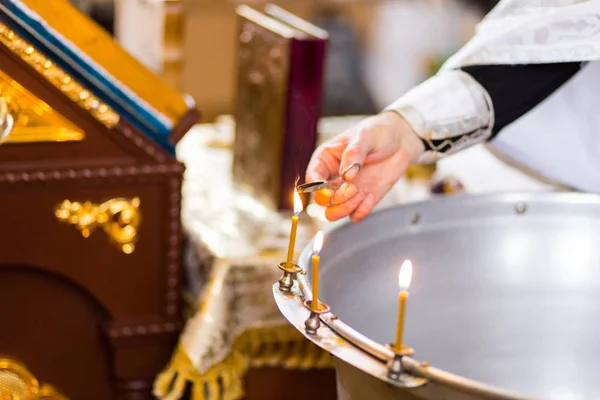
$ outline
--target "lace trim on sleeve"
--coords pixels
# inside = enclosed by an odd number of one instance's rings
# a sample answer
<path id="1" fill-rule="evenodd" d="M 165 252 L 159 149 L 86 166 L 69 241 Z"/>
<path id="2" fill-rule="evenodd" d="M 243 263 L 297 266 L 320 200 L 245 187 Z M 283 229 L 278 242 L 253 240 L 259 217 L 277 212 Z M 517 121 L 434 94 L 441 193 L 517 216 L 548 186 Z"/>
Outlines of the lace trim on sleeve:
<path id="1" fill-rule="evenodd" d="M 387 111 L 395 111 L 404 117 L 423 141 L 427 150 L 421 157 L 420 162 L 432 162 L 444 156 L 486 140 L 491 137 L 494 123 L 494 114 L 492 101 L 486 90 L 473 78 L 467 73 L 457 70 L 442 72 L 419 85 L 385 109 Z"/>

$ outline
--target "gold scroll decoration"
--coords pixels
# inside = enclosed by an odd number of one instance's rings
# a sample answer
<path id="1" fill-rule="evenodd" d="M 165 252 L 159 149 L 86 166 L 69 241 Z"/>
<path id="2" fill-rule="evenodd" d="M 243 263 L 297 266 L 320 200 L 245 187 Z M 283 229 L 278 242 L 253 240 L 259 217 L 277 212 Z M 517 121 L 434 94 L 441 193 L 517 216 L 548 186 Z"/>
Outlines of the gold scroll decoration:
<path id="1" fill-rule="evenodd" d="M 0 43 L 6 47 L 13 53 L 34 69 L 50 83 L 64 94 L 72 101 L 88 112 L 96 119 L 108 128 L 112 128 L 119 122 L 120 116 L 107 105 L 103 103 L 69 75 L 56 65 L 33 46 L 18 35 L 5 24 L 0 23 Z"/>
<path id="2" fill-rule="evenodd" d="M 99 227 L 103 229 L 108 236 L 110 241 L 116 245 L 123 253 L 128 254 L 133 253 L 137 239 L 139 226 L 141 221 L 140 199 L 136 197 L 130 200 L 121 198 L 117 198 L 109 200 L 101 204 L 97 204 L 87 201 L 82 203 L 65 200 L 56 208 L 55 215 L 59 221 L 67 223 L 76 227 L 84 238 L 88 238 L 93 231 Z"/>
<path id="3" fill-rule="evenodd" d="M 13 129 L 14 125 L 14 119 L 12 115 L 9 110 L 7 102 L 5 99 L 0 97 L 0 144 L 6 141 Z"/>
<path id="4" fill-rule="evenodd" d="M 48 105 L 26 89 L 4 72 L 0 70 L 0 143 L 20 143 L 81 141 L 85 136 L 84 132 L 74 125 Z"/>
<path id="5" fill-rule="evenodd" d="M 23 363 L 9 358 L 0 358 L 0 400 L 67 400 L 67 398 L 49 384 L 41 384 L 38 380 L 28 369 Z"/>

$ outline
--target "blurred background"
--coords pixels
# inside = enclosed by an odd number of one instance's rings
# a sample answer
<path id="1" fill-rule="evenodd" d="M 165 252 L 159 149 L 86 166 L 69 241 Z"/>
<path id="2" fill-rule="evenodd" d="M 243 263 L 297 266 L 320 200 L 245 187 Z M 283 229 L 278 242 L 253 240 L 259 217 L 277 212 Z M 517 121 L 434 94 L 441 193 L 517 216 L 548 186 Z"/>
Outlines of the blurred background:
<path id="1" fill-rule="evenodd" d="M 219 115 L 231 113 L 234 104 L 236 60 L 236 6 L 243 3 L 261 9 L 266 3 L 274 3 L 328 31 L 330 36 L 326 67 L 324 116 L 359 115 L 370 114 L 381 109 L 418 83 L 434 73 L 443 61 L 470 38 L 478 21 L 496 4 L 497 0 L 291 0 L 273 1 L 251 0 L 246 2 L 221 0 L 72 0 L 75 5 L 98 22 L 140 61 L 184 92 L 192 94 L 203 113 L 203 122 L 211 122 Z"/>
<path id="2" fill-rule="evenodd" d="M 9 263 L 0 285 L 0 312 L 18 316 L 14 331 L 6 331 L 0 354 L 7 348 L 24 382 L 37 382 L 21 363 L 73 399 L 101 399 L 100 393 L 116 393 L 117 400 L 174 399 L 233 399 L 256 400 L 335 399 L 337 388 L 330 353 L 313 345 L 284 318 L 272 298 L 272 285 L 282 277 L 276 265 L 309 245 L 317 230 L 331 229 L 323 208 L 306 198 L 298 201 L 304 210 L 296 232 L 290 234 L 291 203 L 315 145 L 349 128 L 365 116 L 376 113 L 437 72 L 441 65 L 473 36 L 478 23 L 498 2 L 492 0 L 65 0 L 30 0 L 23 2 L 52 20 L 59 34 L 68 31 L 71 41 L 96 64 L 77 54 L 77 62 L 124 77 L 100 83 L 86 70 L 80 87 L 67 83 L 77 81 L 66 75 L 59 81 L 38 79 L 53 63 L 27 69 L 9 84 L 34 88 L 48 98 L 49 108 L 70 112 L 57 122 L 40 105 L 40 132 L 76 125 L 91 141 L 76 139 L 51 147 L 52 134 L 2 147 L 5 162 L 0 171 L 0 181 L 11 185 L 4 195 L 6 226 L 3 246 L 15 249 L 0 256 L 0 266 Z M 413 165 L 377 206 L 383 208 L 445 195 L 542 190 L 551 187 L 500 161 L 481 144 L 428 165 Z M 272 3 L 328 32 L 327 51 L 323 52 L 324 36 L 317 36 L 318 52 L 307 40 L 292 52 L 291 40 L 260 18 L 247 18 L 237 8 L 243 4 L 260 11 Z M 65 219 L 71 226 L 91 220 L 108 233 L 115 224 L 140 238 L 139 246 L 115 249 L 102 232 L 64 226 Z M 158 129 L 145 112 L 144 101 L 168 120 L 169 139 L 177 143 L 172 155 L 149 127 Z M 123 110 L 113 111 L 89 96 L 111 95 L 121 84 L 133 93 L 116 102 Z M 80 122 L 95 117 L 96 107 L 120 118 L 118 128 Z M 35 48 L 1 45 L 10 66 L 20 73 L 14 51 L 29 55 Z M 111 204 L 131 205 L 117 222 L 103 214 Z M 112 38 L 151 71 L 177 89 L 176 93 L 113 45 Z M 0 394 L 15 387 L 6 377 L 6 363 L 0 356 Z M 79 90 L 67 105 L 52 83 L 64 90 Z M 124 307 L 111 316 L 100 307 L 108 300 Z M 9 131 L 10 115 L 6 104 L 0 131 Z M 63 53 L 49 46 L 48 59 L 62 61 Z M 136 214 L 142 203 L 144 218 L 138 236 Z M 70 2 L 100 25 L 100 29 L 72 9 Z M 22 117 L 16 124 L 22 128 L 38 127 Z M 16 265 L 39 265 L 46 273 L 21 268 Z M 0 91 L 0 117 L 4 100 L 18 101 Z M 180 92 L 194 97 L 199 113 Z M 49 231 L 35 234 L 27 224 Z M 30 103 L 39 99 L 17 92 Z M 12 182 L 22 178 L 24 191 Z M 80 272 L 90 282 L 79 283 Z M 133 121 L 143 128 L 128 128 Z M 318 104 L 323 82 L 323 101 Z"/>

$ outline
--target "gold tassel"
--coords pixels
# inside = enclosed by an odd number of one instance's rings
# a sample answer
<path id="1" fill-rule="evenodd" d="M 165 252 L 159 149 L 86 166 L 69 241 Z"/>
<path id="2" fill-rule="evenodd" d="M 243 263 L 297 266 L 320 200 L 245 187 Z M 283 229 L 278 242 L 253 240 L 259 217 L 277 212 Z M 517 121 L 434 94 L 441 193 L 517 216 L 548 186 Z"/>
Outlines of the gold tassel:
<path id="1" fill-rule="evenodd" d="M 192 377 L 192 373 L 195 369 L 192 364 L 191 361 L 181 346 L 179 346 L 166 369 L 158 375 L 155 381 L 153 391 L 154 396 L 163 400 L 177 400 L 181 398 L 185 389 L 186 382 L 193 381 Z"/>
<path id="2" fill-rule="evenodd" d="M 317 349 L 320 350 L 318 347 L 311 342 L 306 341 L 304 344 L 304 351 L 303 349 L 304 356 L 299 366 L 299 369 L 304 370 L 310 369 L 312 367 L 316 364 L 317 354 Z"/>
<path id="3" fill-rule="evenodd" d="M 197 382 L 192 382 L 193 386 L 192 393 L 192 400 L 205 400 L 204 393 L 204 381 L 199 381 L 201 382 L 195 381 Z"/>
<path id="4" fill-rule="evenodd" d="M 223 400 L 230 400 L 231 398 L 231 394 L 234 388 L 233 388 L 231 376 L 231 370 L 227 369 L 223 369 L 221 373 L 222 386 L 223 390 L 222 396 Z"/>
<path id="5" fill-rule="evenodd" d="M 206 384 L 208 389 L 208 393 L 206 399 L 207 400 L 219 400 L 220 398 L 220 391 L 218 381 L 220 374 L 215 374 L 212 378 L 206 381 Z"/>
<path id="6" fill-rule="evenodd" d="M 163 397 L 163 400 L 176 400 L 180 399 L 184 392 L 187 380 L 183 375 L 184 374 L 177 374 L 175 378 L 175 382 L 172 389 L 167 396 Z"/>
<path id="7" fill-rule="evenodd" d="M 262 343 L 260 335 L 260 333 L 258 330 L 250 332 L 246 335 L 246 345 L 250 354 L 254 355 L 260 348 Z"/>
<path id="8" fill-rule="evenodd" d="M 167 369 L 159 374 L 156 379 L 154 383 L 153 393 L 155 397 L 161 398 L 164 396 L 166 396 L 169 390 L 170 383 L 172 382 L 176 372 L 170 364 Z"/>
<path id="9" fill-rule="evenodd" d="M 230 373 L 230 390 L 228 394 L 231 400 L 236 400 L 244 396 L 243 385 L 243 373 L 241 373 L 237 370 L 233 369 L 229 371 Z"/>
<path id="10" fill-rule="evenodd" d="M 304 344 L 302 340 L 297 342 L 290 342 L 290 352 L 287 357 L 285 361 L 283 362 L 283 366 L 288 369 L 294 369 L 299 367 L 302 360 L 303 354 Z"/>
<path id="11" fill-rule="evenodd" d="M 250 367 L 272 366 L 294 369 L 329 368 L 333 367 L 330 354 L 309 341 L 294 328 L 290 326 L 277 327 L 257 328 L 246 331 L 235 340 L 230 353 L 219 363 L 211 367 L 203 374 L 198 373 L 183 347 L 178 348 L 166 369 L 157 377 L 154 387 L 154 395 L 160 400 L 177 400 L 181 398 L 187 382 L 191 382 L 193 400 L 238 400 L 244 397 L 243 378 Z M 169 391 L 170 383 L 175 379 L 174 387 Z M 219 388 L 219 378 L 223 384 Z M 204 391 L 208 387 L 208 396 Z"/>
<path id="12" fill-rule="evenodd" d="M 170 398 L 171 394 L 174 389 L 171 389 L 171 385 L 174 388 L 173 382 L 182 373 L 181 369 L 176 367 L 177 361 L 179 358 L 176 354 L 171 362 L 166 369 L 166 370 L 159 374 L 157 378 L 154 383 L 153 393 L 156 397 L 165 399 Z M 180 397 L 183 393 L 179 394 Z"/>
<path id="13" fill-rule="evenodd" d="M 321 349 L 320 353 L 320 357 L 316 364 L 316 368 L 323 368 L 321 369 L 330 368 L 334 368 L 334 366 L 331 353 L 327 351 Z"/>

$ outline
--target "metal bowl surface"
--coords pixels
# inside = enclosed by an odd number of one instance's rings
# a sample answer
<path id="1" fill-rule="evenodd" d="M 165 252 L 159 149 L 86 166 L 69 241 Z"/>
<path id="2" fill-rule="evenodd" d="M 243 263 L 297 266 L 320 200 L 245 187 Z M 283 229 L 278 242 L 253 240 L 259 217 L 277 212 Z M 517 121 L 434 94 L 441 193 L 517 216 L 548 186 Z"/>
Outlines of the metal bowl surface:
<path id="1" fill-rule="evenodd" d="M 348 223 L 326 232 L 320 267 L 320 297 L 340 320 L 361 334 L 381 344 L 391 343 L 394 339 L 398 306 L 398 272 L 403 259 L 413 261 L 413 276 L 407 308 L 404 342 L 416 351 L 415 359 L 427 361 L 434 367 L 462 377 L 534 398 L 551 399 L 600 399 L 600 324 L 596 319 L 600 314 L 600 196 L 571 193 L 531 193 L 449 197 L 392 208 L 375 213 L 359 224 Z M 311 243 L 302 252 L 299 262 L 310 274 Z"/>

